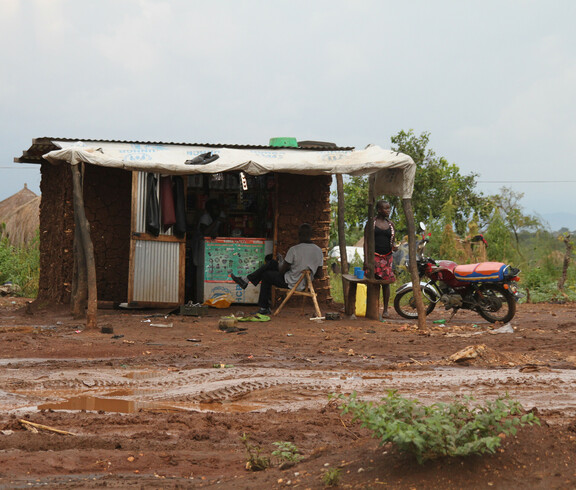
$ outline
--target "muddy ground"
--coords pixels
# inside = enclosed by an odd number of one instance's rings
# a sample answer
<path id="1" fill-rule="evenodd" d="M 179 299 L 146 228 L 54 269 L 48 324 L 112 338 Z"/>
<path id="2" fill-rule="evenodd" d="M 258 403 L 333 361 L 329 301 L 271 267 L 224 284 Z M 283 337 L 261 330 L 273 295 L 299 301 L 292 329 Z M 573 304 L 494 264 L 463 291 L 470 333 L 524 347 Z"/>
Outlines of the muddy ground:
<path id="1" fill-rule="evenodd" d="M 446 318 L 442 312 L 434 312 L 424 332 L 394 314 L 385 322 L 360 319 L 311 320 L 312 307 L 298 302 L 267 323 L 249 322 L 237 324 L 241 330 L 228 333 L 219 329 L 220 316 L 251 309 L 234 305 L 228 310 L 210 310 L 205 318 L 185 317 L 162 311 L 99 310 L 99 326 L 109 333 L 85 330 L 82 322 L 72 318 L 67 309 L 27 310 L 25 299 L 3 297 L 0 306 L 0 488 L 56 487 L 61 488 L 129 487 L 146 488 L 324 488 L 324 474 L 339 468 L 339 488 L 502 488 L 576 488 L 576 304 L 522 305 L 510 326 L 488 324 L 475 314 L 461 312 L 443 326 L 431 321 Z M 455 395 L 472 395 L 478 400 L 492 400 L 507 393 L 539 416 L 542 425 L 520 429 L 516 437 L 506 437 L 495 455 L 431 461 L 422 465 L 389 445 L 381 448 L 369 432 L 342 415 L 328 394 L 357 392 L 360 398 L 376 401 L 392 389 L 427 403 L 452 400 Z M 290 441 L 300 449 L 304 460 L 292 466 L 275 463 L 265 471 L 247 471 L 243 434 L 249 435 L 249 443 L 266 457 L 276 449 L 275 442 Z M 450 357 L 466 348 L 476 357 L 458 361 Z M 30 422 L 47 426 L 34 432 Z M 338 313 L 338 305 L 323 309 Z"/>

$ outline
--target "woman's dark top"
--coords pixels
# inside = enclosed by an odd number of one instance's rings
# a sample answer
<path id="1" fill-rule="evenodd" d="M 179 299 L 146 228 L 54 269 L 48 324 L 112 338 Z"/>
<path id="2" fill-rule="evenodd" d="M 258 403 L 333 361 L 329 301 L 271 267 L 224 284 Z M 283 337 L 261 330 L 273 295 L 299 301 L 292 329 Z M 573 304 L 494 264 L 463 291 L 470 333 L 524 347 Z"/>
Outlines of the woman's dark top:
<path id="1" fill-rule="evenodd" d="M 375 238 L 375 252 L 382 255 L 388 254 L 392 251 L 391 242 L 392 230 L 391 226 L 386 230 L 376 227 L 374 228 Z"/>

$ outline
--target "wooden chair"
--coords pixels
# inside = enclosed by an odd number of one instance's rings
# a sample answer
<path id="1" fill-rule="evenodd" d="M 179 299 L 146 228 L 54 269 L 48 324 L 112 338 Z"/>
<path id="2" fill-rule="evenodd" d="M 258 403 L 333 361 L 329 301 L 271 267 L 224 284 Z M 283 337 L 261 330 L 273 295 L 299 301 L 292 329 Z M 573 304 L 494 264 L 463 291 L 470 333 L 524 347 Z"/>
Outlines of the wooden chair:
<path id="1" fill-rule="evenodd" d="M 278 308 L 274 311 L 273 316 L 278 315 L 284 306 L 292 296 L 304 296 L 312 298 L 314 304 L 316 315 L 318 318 L 322 316 L 317 300 L 317 296 L 312 283 L 311 272 L 308 268 L 302 272 L 302 274 L 292 289 L 275 287 L 275 291 L 287 292 L 286 296 Z M 302 291 L 297 291 L 297 288 L 304 279 L 306 280 L 306 288 Z"/>

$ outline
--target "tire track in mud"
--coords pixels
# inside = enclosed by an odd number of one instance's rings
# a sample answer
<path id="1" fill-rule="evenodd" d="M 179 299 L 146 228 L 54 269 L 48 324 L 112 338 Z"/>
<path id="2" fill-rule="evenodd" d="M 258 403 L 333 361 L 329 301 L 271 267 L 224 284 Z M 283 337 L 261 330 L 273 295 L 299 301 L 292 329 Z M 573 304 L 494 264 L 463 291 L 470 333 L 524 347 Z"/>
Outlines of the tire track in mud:
<path id="1" fill-rule="evenodd" d="M 219 411 L 224 405 L 233 403 L 238 411 L 260 410 L 293 410 L 301 408 L 317 408 L 326 404 L 331 393 L 349 393 L 356 391 L 360 398 L 374 401 L 384 397 L 389 390 L 397 390 L 401 395 L 428 403 L 452 400 L 455 395 L 472 395 L 476 400 L 493 399 L 506 393 L 528 408 L 536 407 L 540 410 L 561 411 L 567 416 L 576 415 L 576 399 L 572 395 L 576 390 L 576 370 L 543 370 L 535 372 L 522 372 L 518 369 L 490 369 L 459 367 L 445 367 L 420 371 L 328 370 L 251 367 L 180 369 L 139 366 L 136 370 L 109 366 L 85 367 L 79 372 L 77 366 L 37 364 L 32 363 L 0 370 L 0 410 L 35 410 L 41 403 L 61 401 L 72 397 L 85 396 L 120 399 L 190 410 Z"/>

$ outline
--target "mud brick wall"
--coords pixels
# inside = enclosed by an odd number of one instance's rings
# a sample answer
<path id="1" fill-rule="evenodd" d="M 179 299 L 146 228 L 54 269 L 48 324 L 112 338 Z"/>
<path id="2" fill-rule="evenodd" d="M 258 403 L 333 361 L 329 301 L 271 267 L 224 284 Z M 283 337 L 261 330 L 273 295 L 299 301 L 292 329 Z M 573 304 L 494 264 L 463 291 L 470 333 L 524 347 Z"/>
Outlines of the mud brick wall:
<path id="1" fill-rule="evenodd" d="M 313 234 L 312 241 L 321 248 L 326 259 L 328 250 L 330 230 L 330 187 L 332 180 L 331 176 L 310 176 L 287 174 L 278 174 L 277 184 L 279 215 L 277 241 L 277 251 L 284 255 L 290 247 L 298 243 L 298 228 L 301 223 L 308 222 L 313 226 Z M 325 261 L 323 269 L 323 277 L 314 281 L 314 287 L 318 295 L 319 301 L 324 302 L 330 299 L 330 285 Z"/>
<path id="2" fill-rule="evenodd" d="M 91 165 L 85 165 L 86 173 L 84 179 L 84 195 L 86 215 L 90 223 L 97 271 L 98 300 L 122 302 L 127 300 L 131 198 L 131 172 L 118 169 L 108 169 Z M 71 170 L 68 164 L 54 165 L 44 162 L 41 167 L 41 187 L 42 199 L 40 209 L 40 274 L 38 303 L 70 303 L 70 297 L 74 262 L 73 257 L 74 223 Z"/>
<path id="3" fill-rule="evenodd" d="M 40 269 L 39 290 L 37 300 L 40 303 L 50 304 L 55 303 L 70 303 L 70 298 L 73 264 L 73 250 L 74 220 L 72 202 L 72 188 L 71 173 L 69 165 L 53 165 L 46 162 L 41 164 L 41 181 L 40 188 L 42 197 L 40 207 Z"/>
<path id="4" fill-rule="evenodd" d="M 107 168 L 91 165 L 86 165 L 86 174 L 84 180 L 84 194 L 86 215 L 89 222 L 94 249 L 97 272 L 98 292 L 99 300 L 119 302 L 127 301 L 129 265 L 131 211 L 131 198 L 132 172 L 120 169 Z"/>

